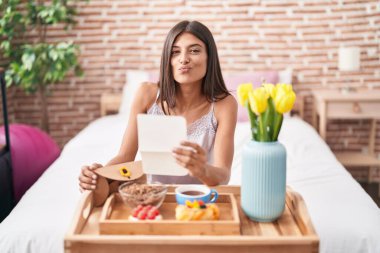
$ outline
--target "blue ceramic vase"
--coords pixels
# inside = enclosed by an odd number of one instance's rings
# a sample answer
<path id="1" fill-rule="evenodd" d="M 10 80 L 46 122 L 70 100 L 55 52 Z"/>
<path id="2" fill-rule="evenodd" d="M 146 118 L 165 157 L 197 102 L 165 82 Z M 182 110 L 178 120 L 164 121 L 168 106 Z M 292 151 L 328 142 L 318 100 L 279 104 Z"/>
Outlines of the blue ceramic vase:
<path id="1" fill-rule="evenodd" d="M 262 222 L 270 222 L 275 220 L 282 215 L 285 207 L 286 183 L 286 151 L 284 146 L 278 142 L 263 142 L 251 141 L 243 147 L 242 162 L 242 174 L 241 197 L 241 205 L 244 212 L 251 220 Z"/>

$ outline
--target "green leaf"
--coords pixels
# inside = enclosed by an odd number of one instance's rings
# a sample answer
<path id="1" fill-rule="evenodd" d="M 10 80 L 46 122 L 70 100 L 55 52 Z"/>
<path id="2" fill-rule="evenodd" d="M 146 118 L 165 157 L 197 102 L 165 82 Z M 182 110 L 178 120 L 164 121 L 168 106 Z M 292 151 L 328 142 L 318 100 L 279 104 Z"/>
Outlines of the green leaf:
<path id="1" fill-rule="evenodd" d="M 12 71 L 11 70 L 7 70 L 5 73 L 5 77 L 6 85 L 7 88 L 11 86 L 13 83 L 12 75 Z"/>
<path id="2" fill-rule="evenodd" d="M 54 61 L 56 61 L 58 59 L 59 53 L 56 51 L 53 50 L 49 52 L 49 57 Z"/>
<path id="3" fill-rule="evenodd" d="M 272 141 L 277 141 L 282 124 L 283 120 L 283 114 L 281 114 L 276 111 L 275 110 L 274 117 L 274 126 L 272 138 Z"/>
<path id="4" fill-rule="evenodd" d="M 62 43 L 58 43 L 56 47 L 58 48 L 56 49 L 67 49 L 69 45 L 69 44 L 65 42 L 60 42 Z"/>
<path id="5" fill-rule="evenodd" d="M 265 139 L 270 141 L 274 141 L 272 140 L 273 132 L 273 124 L 275 111 L 274 104 L 272 98 L 269 98 L 268 100 L 268 104 L 267 108 L 263 114 L 262 115 L 263 126 L 265 133 Z"/>
<path id="6" fill-rule="evenodd" d="M 6 40 L 5 40 L 1 43 L 0 47 L 6 51 L 8 51 L 10 48 L 10 42 Z"/>
<path id="7" fill-rule="evenodd" d="M 32 66 L 35 60 L 35 56 L 34 54 L 26 53 L 22 56 L 22 63 L 24 64 L 24 68 L 27 70 L 31 70 L 32 68 Z"/>
<path id="8" fill-rule="evenodd" d="M 246 109 L 247 108 L 250 121 L 251 127 L 252 139 L 258 141 L 258 127 L 257 116 L 251 109 L 248 99 L 245 104 Z"/>
<path id="9" fill-rule="evenodd" d="M 43 19 L 47 17 L 48 17 L 49 14 L 49 10 L 45 9 L 43 10 L 42 10 L 36 15 L 39 17 Z"/>

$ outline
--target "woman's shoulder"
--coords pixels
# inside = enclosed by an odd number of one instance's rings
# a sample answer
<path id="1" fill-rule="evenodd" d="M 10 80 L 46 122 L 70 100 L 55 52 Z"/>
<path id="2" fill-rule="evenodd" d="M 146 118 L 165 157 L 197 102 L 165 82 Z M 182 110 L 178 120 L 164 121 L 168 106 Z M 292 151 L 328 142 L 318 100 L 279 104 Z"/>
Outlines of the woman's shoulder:
<path id="1" fill-rule="evenodd" d="M 152 95 L 152 94 L 156 95 L 158 90 L 158 86 L 157 83 L 147 82 L 142 82 L 137 92 L 144 93 L 144 95 Z"/>
<path id="2" fill-rule="evenodd" d="M 140 104 L 142 104 L 144 108 L 148 109 L 156 100 L 158 91 L 158 87 L 157 83 L 147 82 L 143 82 L 140 86 L 136 94 L 136 96 L 138 99 Z"/>
<path id="3" fill-rule="evenodd" d="M 227 95 L 227 96 L 214 102 L 214 106 L 222 109 L 226 109 L 230 107 L 231 107 L 231 109 L 237 108 L 237 102 L 233 95 Z"/>
<path id="4" fill-rule="evenodd" d="M 217 119 L 221 119 L 228 115 L 232 116 L 237 115 L 237 111 L 238 105 L 236 99 L 231 95 L 229 95 L 215 102 L 214 103 L 214 109 L 215 115 Z"/>

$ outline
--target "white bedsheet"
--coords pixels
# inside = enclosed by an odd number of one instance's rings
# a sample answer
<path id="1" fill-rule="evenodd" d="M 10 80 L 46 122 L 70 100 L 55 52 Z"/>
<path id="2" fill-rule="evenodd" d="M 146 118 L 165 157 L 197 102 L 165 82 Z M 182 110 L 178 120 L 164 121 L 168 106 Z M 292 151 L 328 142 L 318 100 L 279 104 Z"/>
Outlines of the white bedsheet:
<path id="1" fill-rule="evenodd" d="M 302 195 L 305 201 L 313 223 L 320 238 L 320 252 L 326 253 L 335 252 L 343 253 L 358 252 L 380 252 L 380 210 L 372 200 L 334 157 L 330 150 L 317 134 L 308 124 L 297 118 L 287 118 L 284 122 L 280 137 L 280 141 L 286 146 L 288 157 L 288 164 L 287 183 Z M 26 193 L 12 212 L 0 225 L 0 252 L 25 252 L 48 253 L 63 252 L 63 239 L 73 216 L 80 194 L 78 187 L 78 176 L 81 165 L 93 162 L 106 163 L 118 150 L 127 120 L 126 116 L 120 115 L 114 115 L 101 118 L 95 121 L 82 131 L 66 145 L 61 155 Z M 235 153 L 230 184 L 240 184 L 241 149 L 244 144 L 250 137 L 248 124 L 239 123 L 236 130 L 235 139 Z"/>

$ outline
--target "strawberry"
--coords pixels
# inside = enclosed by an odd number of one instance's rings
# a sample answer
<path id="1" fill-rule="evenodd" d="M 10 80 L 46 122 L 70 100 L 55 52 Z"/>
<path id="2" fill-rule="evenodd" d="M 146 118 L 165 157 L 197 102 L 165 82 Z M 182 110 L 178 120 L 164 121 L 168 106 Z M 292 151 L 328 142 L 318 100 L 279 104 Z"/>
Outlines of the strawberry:
<path id="1" fill-rule="evenodd" d="M 148 211 L 147 218 L 150 220 L 154 220 L 156 217 L 155 213 L 149 212 Z"/>
<path id="2" fill-rule="evenodd" d="M 206 207 L 205 203 L 201 200 L 198 201 L 200 202 L 198 202 L 201 209 L 205 209 Z"/>
<path id="3" fill-rule="evenodd" d="M 139 212 L 140 212 L 140 210 L 136 208 L 134 209 L 133 209 L 131 214 L 132 214 L 133 217 L 137 217 Z"/>
<path id="4" fill-rule="evenodd" d="M 153 207 L 150 205 L 146 205 L 148 206 L 144 206 L 143 209 L 144 210 L 146 210 L 147 211 L 151 209 Z"/>
<path id="5" fill-rule="evenodd" d="M 140 220 L 145 220 L 147 216 L 147 213 L 142 211 L 138 214 L 137 218 Z"/>
<path id="6" fill-rule="evenodd" d="M 156 216 L 159 215 L 159 212 L 157 208 L 151 205 L 144 206 L 140 205 L 139 206 L 133 209 L 131 213 L 132 216 L 137 218 L 140 220 L 151 219 L 151 220 L 155 219 Z"/>
<path id="7" fill-rule="evenodd" d="M 158 212 L 158 209 L 156 207 L 152 206 L 152 208 L 148 211 L 154 212 L 154 213 Z"/>

